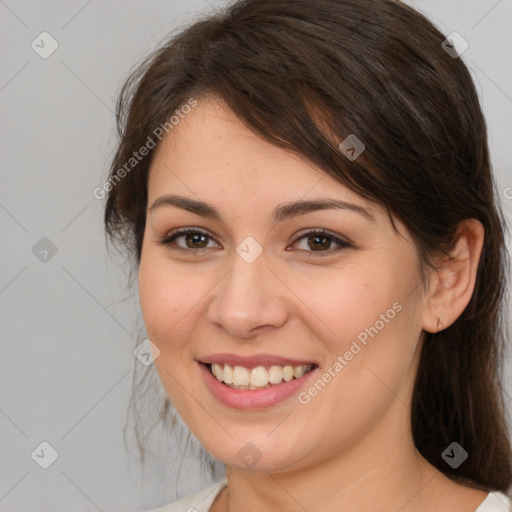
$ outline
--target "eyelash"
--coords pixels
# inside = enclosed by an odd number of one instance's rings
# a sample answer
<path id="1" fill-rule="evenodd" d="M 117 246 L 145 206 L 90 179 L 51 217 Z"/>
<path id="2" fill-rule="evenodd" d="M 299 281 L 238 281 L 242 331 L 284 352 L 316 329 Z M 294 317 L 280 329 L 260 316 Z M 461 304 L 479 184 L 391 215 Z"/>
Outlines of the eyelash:
<path id="1" fill-rule="evenodd" d="M 321 251 L 317 252 L 315 251 L 299 250 L 301 251 L 310 253 L 310 257 L 319 257 L 328 256 L 337 253 L 346 248 L 352 247 L 351 244 L 338 238 L 332 234 L 322 229 L 317 229 L 298 234 L 298 235 L 292 243 L 293 244 L 297 243 L 301 239 L 315 236 L 318 237 L 325 237 L 330 241 L 336 243 L 339 247 L 334 250 Z M 184 252 L 198 252 L 209 249 L 207 247 L 197 249 L 178 247 L 180 246 L 171 247 L 174 240 L 184 235 L 191 234 L 199 234 L 207 236 L 212 240 L 214 240 L 212 236 L 207 232 L 197 228 L 192 229 L 188 228 L 181 228 L 169 233 L 166 237 L 157 240 L 158 243 L 164 246 Z"/>

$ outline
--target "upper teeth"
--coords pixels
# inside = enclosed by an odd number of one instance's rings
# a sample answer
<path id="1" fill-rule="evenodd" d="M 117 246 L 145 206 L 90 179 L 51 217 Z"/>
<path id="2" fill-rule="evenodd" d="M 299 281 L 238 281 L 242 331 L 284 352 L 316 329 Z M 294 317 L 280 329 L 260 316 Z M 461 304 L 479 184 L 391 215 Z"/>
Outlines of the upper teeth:
<path id="1" fill-rule="evenodd" d="M 311 369 L 314 365 L 283 366 L 271 365 L 268 370 L 265 367 L 261 366 L 250 369 L 240 366 L 221 365 L 217 363 L 212 363 L 211 370 L 214 376 L 220 381 L 233 386 L 240 386 L 246 389 L 254 389 L 260 387 L 264 387 L 270 384 L 279 384 L 283 380 L 287 382 L 295 378 L 300 378 Z"/>

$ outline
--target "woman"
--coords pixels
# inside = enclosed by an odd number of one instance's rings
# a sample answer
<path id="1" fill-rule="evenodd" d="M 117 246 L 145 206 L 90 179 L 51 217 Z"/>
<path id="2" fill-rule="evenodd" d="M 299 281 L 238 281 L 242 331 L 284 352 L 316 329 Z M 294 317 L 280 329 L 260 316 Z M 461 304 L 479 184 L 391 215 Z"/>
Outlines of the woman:
<path id="1" fill-rule="evenodd" d="M 483 117 L 471 77 L 450 42 L 419 13 L 395 0 L 244 0 L 198 22 L 171 39 L 129 78 L 118 103 L 120 139 L 108 182 L 105 221 L 108 234 L 123 243 L 136 262 L 142 313 L 158 374 L 170 402 L 203 447 L 226 467 L 226 479 L 160 511 L 365 511 L 494 512 L 512 509 L 506 493 L 512 483 L 511 454 L 499 377 L 504 337 L 505 254 L 502 215 L 496 202 Z"/>

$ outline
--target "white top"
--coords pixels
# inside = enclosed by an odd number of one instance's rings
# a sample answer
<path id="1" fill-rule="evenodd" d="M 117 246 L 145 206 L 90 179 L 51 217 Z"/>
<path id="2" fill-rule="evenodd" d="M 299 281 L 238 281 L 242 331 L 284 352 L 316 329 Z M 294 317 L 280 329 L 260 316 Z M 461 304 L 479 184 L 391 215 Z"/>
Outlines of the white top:
<path id="1" fill-rule="evenodd" d="M 171 504 L 158 509 L 153 510 L 148 512 L 207 512 L 221 491 L 227 484 L 227 480 L 225 479 L 196 493 L 187 496 Z M 512 499 L 503 493 L 499 492 L 490 492 L 485 499 L 476 510 L 475 512 L 512 512 Z"/>

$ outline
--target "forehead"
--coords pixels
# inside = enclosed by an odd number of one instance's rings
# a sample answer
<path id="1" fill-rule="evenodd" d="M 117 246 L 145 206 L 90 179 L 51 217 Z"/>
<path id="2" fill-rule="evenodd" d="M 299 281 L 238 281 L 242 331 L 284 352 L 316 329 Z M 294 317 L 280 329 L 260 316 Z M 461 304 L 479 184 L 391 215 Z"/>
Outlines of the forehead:
<path id="1" fill-rule="evenodd" d="M 237 178 L 238 183 L 253 176 L 279 179 L 284 174 L 301 172 L 319 178 L 326 173 L 309 164 L 299 156 L 272 145 L 249 129 L 220 101 L 204 100 L 166 135 L 158 147 L 152 164 L 151 173 L 156 174 L 168 167 L 185 172 L 191 177 L 208 175 L 216 181 L 226 178 Z M 278 166 L 282 172 L 275 172 Z"/>
<path id="2" fill-rule="evenodd" d="M 225 199 L 234 191 L 238 196 L 295 200 L 304 196 L 328 195 L 353 202 L 370 209 L 378 208 L 376 204 L 366 200 L 300 155 L 273 145 L 249 129 L 223 102 L 213 99 L 198 100 L 198 105 L 179 122 L 162 140 L 156 150 L 151 166 L 148 184 L 149 205 L 158 194 L 179 192 L 200 197 L 211 196 L 221 191 Z"/>

